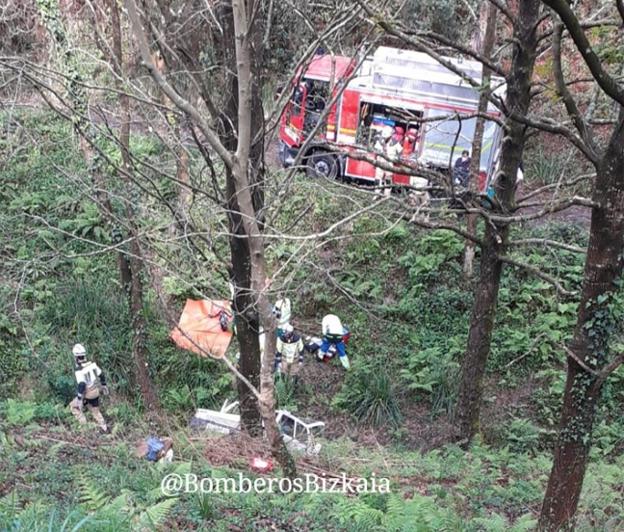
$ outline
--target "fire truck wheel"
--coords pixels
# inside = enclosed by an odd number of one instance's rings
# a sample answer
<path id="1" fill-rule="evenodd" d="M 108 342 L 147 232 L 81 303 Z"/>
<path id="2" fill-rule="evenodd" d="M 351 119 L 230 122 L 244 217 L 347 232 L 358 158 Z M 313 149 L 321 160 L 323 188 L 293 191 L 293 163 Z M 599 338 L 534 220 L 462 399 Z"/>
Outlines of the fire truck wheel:
<path id="1" fill-rule="evenodd" d="M 335 179 L 338 175 L 338 165 L 335 157 L 330 154 L 322 152 L 320 153 L 316 153 L 308 156 L 306 166 L 307 164 L 306 172 L 307 176 L 315 178 L 318 177 L 323 177 L 331 179 Z"/>

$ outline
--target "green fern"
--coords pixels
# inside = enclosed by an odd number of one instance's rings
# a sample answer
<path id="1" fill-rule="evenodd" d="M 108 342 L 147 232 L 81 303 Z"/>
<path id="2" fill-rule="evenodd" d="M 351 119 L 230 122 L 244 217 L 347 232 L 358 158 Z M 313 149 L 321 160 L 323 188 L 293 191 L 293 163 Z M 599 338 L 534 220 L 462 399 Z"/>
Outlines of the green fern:
<path id="1" fill-rule="evenodd" d="M 0 498 L 0 514 L 11 516 L 15 515 L 18 511 L 20 507 L 20 501 L 17 495 L 17 490 L 13 490 L 13 491 Z"/>
<path id="2" fill-rule="evenodd" d="M 414 495 L 412 499 L 405 500 L 397 494 L 389 495 L 386 518 L 384 524 L 385 530 L 419 532 L 448 532 L 461 531 L 465 528 L 462 520 L 449 510 L 440 508 L 432 497 Z"/>
<path id="3" fill-rule="evenodd" d="M 163 524 L 178 501 L 178 498 L 169 498 L 146 508 L 137 516 L 136 522 L 140 530 L 147 529 L 153 529 Z"/>
<path id="4" fill-rule="evenodd" d="M 381 525 L 384 516 L 384 512 L 368 505 L 364 500 L 358 499 L 345 499 L 339 501 L 336 506 L 335 516 L 342 525 L 348 526 L 355 532 L 367 532 L 377 530 L 382 530 Z"/>
<path id="5" fill-rule="evenodd" d="M 439 508 L 434 499 L 430 497 L 416 495 L 411 499 L 404 499 L 401 495 L 391 494 L 387 496 L 384 510 L 370 506 L 372 500 L 364 498 L 340 500 L 336 506 L 335 516 L 342 525 L 348 526 L 350 530 L 371 532 L 376 531 L 409 532 L 459 532 L 465 529 L 465 525 L 461 519 L 450 510 Z"/>
<path id="6" fill-rule="evenodd" d="M 111 502 L 110 497 L 105 493 L 94 485 L 84 472 L 79 472 L 76 476 L 76 481 L 78 489 L 80 503 L 87 511 L 94 512 L 102 508 Z"/>

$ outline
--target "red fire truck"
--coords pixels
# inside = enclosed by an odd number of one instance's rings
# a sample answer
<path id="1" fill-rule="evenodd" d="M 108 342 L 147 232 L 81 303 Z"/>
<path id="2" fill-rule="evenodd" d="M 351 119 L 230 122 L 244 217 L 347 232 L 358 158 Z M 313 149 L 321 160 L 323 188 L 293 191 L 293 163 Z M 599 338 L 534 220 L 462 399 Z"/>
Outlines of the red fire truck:
<path id="1" fill-rule="evenodd" d="M 465 80 L 426 54 L 380 46 L 372 56 L 363 61 L 355 74 L 356 60 L 347 57 L 324 55 L 316 56 L 294 82 L 291 98 L 282 116 L 280 127 L 280 160 L 284 167 L 292 165 L 305 141 L 318 124 L 328 104 L 338 92 L 342 82 L 351 77 L 345 89 L 329 111 L 300 160 L 309 176 L 344 177 L 356 180 L 374 181 L 376 168 L 371 162 L 355 157 L 354 149 L 375 159 L 374 146 L 384 128 L 398 126 L 416 135 L 416 140 L 403 152 L 404 160 L 413 160 L 427 167 L 447 171 L 463 150 L 471 150 L 476 118 L 461 118 L 476 111 L 480 92 Z M 502 128 L 494 121 L 486 121 L 480 163 L 480 189 L 485 190 L 494 170 L 502 137 Z M 478 83 L 481 79 L 481 63 L 472 61 L 444 58 Z M 493 78 L 491 82 L 495 95 L 504 96 L 505 87 L 503 78 Z M 410 184 L 410 176 L 395 173 L 392 177 L 393 185 Z M 495 118 L 501 115 L 491 103 L 487 113 Z"/>

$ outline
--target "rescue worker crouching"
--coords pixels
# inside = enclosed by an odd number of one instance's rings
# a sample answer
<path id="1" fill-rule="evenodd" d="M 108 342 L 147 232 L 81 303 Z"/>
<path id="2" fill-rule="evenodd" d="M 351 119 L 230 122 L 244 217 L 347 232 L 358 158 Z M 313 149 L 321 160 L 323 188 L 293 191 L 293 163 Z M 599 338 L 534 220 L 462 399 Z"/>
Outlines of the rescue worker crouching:
<path id="1" fill-rule="evenodd" d="M 343 326 L 339 317 L 335 315 L 329 314 L 322 319 L 322 342 L 318 354 L 319 360 L 324 360 L 331 345 L 333 345 L 338 353 L 341 364 L 346 370 L 350 369 L 350 363 L 346 351 L 346 346 L 345 342 L 349 336 L 349 330 Z"/>
<path id="2" fill-rule="evenodd" d="M 291 324 L 285 324 L 283 328 L 282 333 L 277 339 L 276 345 L 275 368 L 278 374 L 281 373 L 288 377 L 292 378 L 294 383 L 298 382 L 298 375 L 304 360 L 304 345 L 300 336 L 296 333 Z"/>
<path id="3" fill-rule="evenodd" d="M 75 344 L 72 350 L 75 362 L 75 376 L 77 383 L 77 394 L 73 401 L 69 405 L 72 413 L 82 426 L 87 422 L 84 411 L 85 404 L 102 432 L 108 432 L 108 428 L 105 420 L 99 409 L 100 386 L 104 395 L 108 395 L 109 391 L 105 379 L 103 371 L 93 362 L 86 361 L 86 348 L 81 344 Z"/>

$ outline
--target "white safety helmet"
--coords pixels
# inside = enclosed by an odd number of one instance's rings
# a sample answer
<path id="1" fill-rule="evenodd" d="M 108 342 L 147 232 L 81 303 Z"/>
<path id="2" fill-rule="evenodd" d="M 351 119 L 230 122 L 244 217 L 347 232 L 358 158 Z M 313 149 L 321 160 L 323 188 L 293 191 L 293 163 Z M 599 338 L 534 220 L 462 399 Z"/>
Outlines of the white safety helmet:
<path id="1" fill-rule="evenodd" d="M 85 357 L 86 355 L 86 351 L 85 347 L 81 344 L 78 343 L 73 346 L 72 352 L 75 358 Z"/>
<path id="2" fill-rule="evenodd" d="M 389 125 L 385 125 L 387 126 L 384 126 L 381 132 L 381 135 L 383 139 L 389 139 L 393 136 L 394 132 L 394 128 Z"/>
<path id="3" fill-rule="evenodd" d="M 289 334 L 293 332 L 294 330 L 293 326 L 290 324 L 288 323 L 284 325 L 282 329 L 284 333 L 285 334 Z"/>

